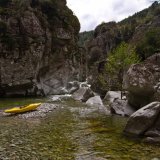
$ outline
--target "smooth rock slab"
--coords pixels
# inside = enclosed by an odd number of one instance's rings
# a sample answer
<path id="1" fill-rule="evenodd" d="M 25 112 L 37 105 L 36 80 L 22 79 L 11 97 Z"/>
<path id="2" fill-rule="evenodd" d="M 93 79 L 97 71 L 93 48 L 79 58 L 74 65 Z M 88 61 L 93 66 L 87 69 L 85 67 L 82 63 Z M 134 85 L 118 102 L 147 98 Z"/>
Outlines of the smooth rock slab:
<path id="1" fill-rule="evenodd" d="M 147 130 L 153 126 L 156 120 L 159 115 L 160 111 L 160 102 L 153 102 L 149 104 L 140 109 L 131 115 L 128 121 L 124 130 L 124 132 L 131 134 L 138 135 L 143 135 Z"/>

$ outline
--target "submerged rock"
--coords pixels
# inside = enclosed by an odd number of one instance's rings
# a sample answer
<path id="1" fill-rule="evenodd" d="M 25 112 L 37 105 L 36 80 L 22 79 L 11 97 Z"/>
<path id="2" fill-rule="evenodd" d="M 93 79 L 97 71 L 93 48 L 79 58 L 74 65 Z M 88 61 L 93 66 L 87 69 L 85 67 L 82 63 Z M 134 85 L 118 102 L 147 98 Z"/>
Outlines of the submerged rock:
<path id="1" fill-rule="evenodd" d="M 144 135 L 145 132 L 154 126 L 157 119 L 160 115 L 160 102 L 153 102 L 151 103 L 146 106 L 145 106 L 134 113 L 132 114 L 128 120 L 128 121 L 125 127 L 124 132 L 129 133 L 127 134 L 140 135 Z"/>

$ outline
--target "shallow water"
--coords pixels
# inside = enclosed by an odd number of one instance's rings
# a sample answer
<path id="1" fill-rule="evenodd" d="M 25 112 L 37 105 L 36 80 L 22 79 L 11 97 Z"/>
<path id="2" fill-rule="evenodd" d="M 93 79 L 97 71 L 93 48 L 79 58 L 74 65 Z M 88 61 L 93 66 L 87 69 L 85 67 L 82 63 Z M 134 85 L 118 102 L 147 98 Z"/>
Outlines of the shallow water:
<path id="1" fill-rule="evenodd" d="M 94 107 L 88 107 L 77 102 L 71 100 L 66 102 L 61 103 L 61 107 L 50 113 L 44 118 L 20 119 L 15 116 L 10 117 L 0 116 L 0 159 L 3 160 L 45 160 L 102 160 L 106 159 L 111 160 L 120 160 L 124 159 L 129 160 L 158 160 L 160 157 L 160 147 L 146 144 L 142 143 L 139 139 L 130 139 L 124 136 L 122 131 L 126 122 L 126 118 L 115 116 L 105 116 L 103 109 Z M 20 105 L 30 103 L 36 100 L 31 99 L 17 99 L 17 101 L 12 99 L 0 100 L 1 107 L 7 107 L 7 105 L 11 106 L 13 101 L 14 101 L 13 105 Z M 45 101 L 39 99 L 36 101 Z"/>

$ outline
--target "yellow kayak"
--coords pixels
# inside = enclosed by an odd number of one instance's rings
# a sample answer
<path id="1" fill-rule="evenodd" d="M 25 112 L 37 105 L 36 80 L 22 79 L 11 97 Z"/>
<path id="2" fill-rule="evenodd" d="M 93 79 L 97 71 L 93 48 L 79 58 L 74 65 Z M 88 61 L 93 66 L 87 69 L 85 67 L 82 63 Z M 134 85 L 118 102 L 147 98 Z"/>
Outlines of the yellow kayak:
<path id="1" fill-rule="evenodd" d="M 31 104 L 24 106 L 20 107 L 16 107 L 9 109 L 8 109 L 3 112 L 8 113 L 21 113 L 30 111 L 34 110 L 43 103 L 33 103 L 35 104 Z"/>

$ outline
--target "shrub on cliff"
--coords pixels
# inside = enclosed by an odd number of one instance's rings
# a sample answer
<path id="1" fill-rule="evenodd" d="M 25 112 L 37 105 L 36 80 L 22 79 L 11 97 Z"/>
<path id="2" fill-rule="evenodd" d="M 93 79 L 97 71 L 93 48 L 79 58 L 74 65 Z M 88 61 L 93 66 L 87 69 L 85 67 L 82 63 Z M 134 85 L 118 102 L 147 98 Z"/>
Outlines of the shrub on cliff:
<path id="1" fill-rule="evenodd" d="M 144 59 L 145 59 L 150 56 L 154 54 L 156 51 L 160 49 L 160 28 L 153 28 L 151 29 L 146 33 L 144 37 L 139 43 L 137 47 L 137 53 Z"/>

